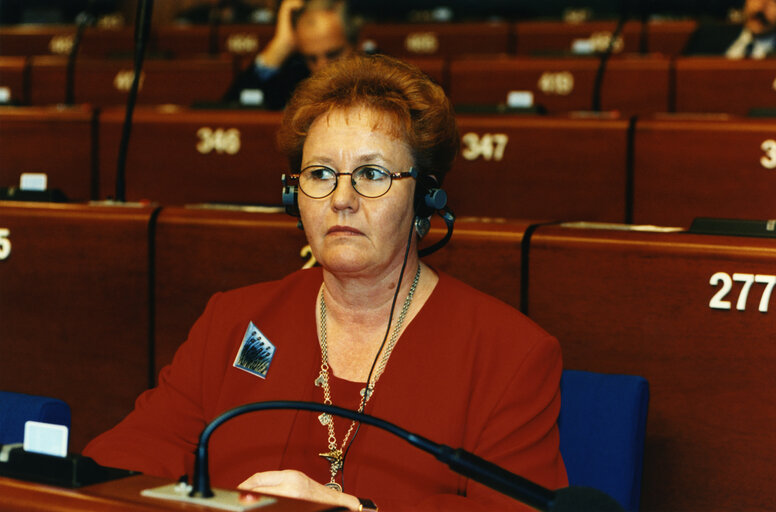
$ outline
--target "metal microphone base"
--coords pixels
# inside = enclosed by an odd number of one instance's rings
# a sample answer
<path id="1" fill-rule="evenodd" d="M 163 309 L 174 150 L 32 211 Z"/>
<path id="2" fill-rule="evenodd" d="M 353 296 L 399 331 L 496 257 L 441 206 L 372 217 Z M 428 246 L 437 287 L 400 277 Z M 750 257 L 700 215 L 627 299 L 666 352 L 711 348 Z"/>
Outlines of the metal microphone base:
<path id="1" fill-rule="evenodd" d="M 277 502 L 275 498 L 267 496 L 257 496 L 256 500 L 248 503 L 244 503 L 240 501 L 240 496 L 246 493 L 235 490 L 212 489 L 214 496 L 209 498 L 188 496 L 191 490 L 191 486 L 181 482 L 143 490 L 140 494 L 147 497 L 199 504 L 218 509 L 239 512 L 252 510 L 271 505 Z"/>

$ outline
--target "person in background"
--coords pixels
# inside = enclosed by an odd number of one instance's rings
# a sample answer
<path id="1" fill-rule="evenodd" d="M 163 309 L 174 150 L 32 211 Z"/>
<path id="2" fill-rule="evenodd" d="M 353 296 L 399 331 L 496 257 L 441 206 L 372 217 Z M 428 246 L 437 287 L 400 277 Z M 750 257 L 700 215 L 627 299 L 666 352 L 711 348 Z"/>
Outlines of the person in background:
<path id="1" fill-rule="evenodd" d="M 351 54 L 355 50 L 358 30 L 356 22 L 348 15 L 346 2 L 342 0 L 283 0 L 278 11 L 275 34 L 265 48 L 260 52 L 251 65 L 238 76 L 225 95 L 223 100 L 230 103 L 240 102 L 244 90 L 259 90 L 263 99 L 263 107 L 277 111 L 284 107 L 298 83 L 337 58 Z"/>
<path id="2" fill-rule="evenodd" d="M 448 446 L 461 447 L 547 488 L 566 487 L 567 478 L 559 447 L 561 353 L 558 341 L 515 309 L 422 262 L 418 249 L 428 218 L 434 211 L 425 199 L 442 184 L 461 143 L 453 109 L 441 88 L 414 66 L 383 55 L 367 56 L 356 54 L 331 63 L 300 84 L 285 110 L 277 139 L 291 166 L 285 204 L 297 212 L 319 267 L 294 272 L 282 279 L 214 295 L 171 363 L 161 371 L 157 387 L 140 395 L 134 410 L 118 426 L 92 441 L 83 452 L 101 464 L 173 479 L 192 472 L 195 446 L 203 427 L 223 412 L 247 403 L 285 399 L 317 402 L 362 411 Z M 350 510 L 415 511 L 456 511 L 529 510 L 525 505 L 455 473 L 423 451 L 382 430 L 329 415 L 290 411 L 267 411 L 239 416 L 215 431 L 209 442 L 210 478 L 214 485 L 343 506 Z"/>
<path id="3" fill-rule="evenodd" d="M 745 0 L 743 8 L 743 24 L 722 24 L 702 23 L 690 37 L 683 53 L 687 55 L 723 55 L 732 59 L 738 59 L 747 58 L 760 59 L 773 55 L 776 50 L 776 0 Z"/>

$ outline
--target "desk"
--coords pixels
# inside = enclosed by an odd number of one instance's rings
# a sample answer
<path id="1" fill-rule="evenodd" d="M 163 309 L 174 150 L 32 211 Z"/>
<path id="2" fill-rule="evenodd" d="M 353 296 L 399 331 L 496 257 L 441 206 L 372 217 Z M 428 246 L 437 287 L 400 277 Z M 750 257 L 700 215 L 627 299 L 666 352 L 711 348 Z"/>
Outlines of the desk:
<path id="1" fill-rule="evenodd" d="M 71 451 L 79 452 L 91 438 L 113 426 L 130 411 L 138 394 L 146 389 L 149 382 L 148 346 L 149 320 L 149 257 L 148 228 L 152 209 L 136 207 L 97 207 L 70 205 L 0 202 L 0 228 L 4 230 L 0 239 L 0 319 L 3 355 L 0 359 L 0 389 L 60 398 L 69 404 L 72 410 Z"/>
<path id="2" fill-rule="evenodd" d="M 577 23 L 568 23 L 557 21 L 527 21 L 516 23 L 514 29 L 516 36 L 516 50 L 518 55 L 565 54 L 571 53 L 575 42 L 584 39 L 589 49 L 588 53 L 604 51 L 610 40 L 617 23 L 613 21 L 592 21 Z M 625 24 L 614 49 L 614 53 L 632 53 L 640 50 L 641 23 L 636 21 L 630 21 Z"/>
<path id="3" fill-rule="evenodd" d="M 649 21 L 646 26 L 647 50 L 651 53 L 658 53 L 669 56 L 676 56 L 681 55 L 689 38 L 696 28 L 698 24 L 697 20 L 688 19 L 686 20 L 671 20 Z"/>
<path id="4" fill-rule="evenodd" d="M 680 112 L 724 112 L 734 114 L 745 115 L 753 108 L 776 108 L 776 62 L 772 59 L 755 60 L 751 59 L 732 60 L 721 57 L 686 57 L 676 59 L 675 111 Z"/>
<path id="5" fill-rule="evenodd" d="M 53 510 L 81 512 L 179 510 L 219 510 L 210 507 L 172 502 L 140 496 L 142 490 L 163 485 L 171 482 L 159 478 L 140 475 L 104 483 L 73 489 L 61 488 L 0 477 L 0 496 L 2 496 L 1 510 L 12 512 L 32 511 L 49 512 Z M 278 498 L 277 502 L 270 506 L 254 509 L 264 512 L 319 512 L 339 510 L 328 506 L 286 498 Z"/>
<path id="6" fill-rule="evenodd" d="M 771 219 L 776 213 L 776 120 L 767 118 L 751 119 L 728 116 L 695 117 L 676 115 L 642 119 L 636 124 L 634 147 L 634 217 L 634 222 L 689 227 L 695 217 Z"/>
<path id="7" fill-rule="evenodd" d="M 450 64 L 450 99 L 455 105 L 480 104 L 492 105 L 506 104 L 509 93 L 513 91 L 529 91 L 533 94 L 534 104 L 544 106 L 550 113 L 591 109 L 594 84 L 600 59 L 591 57 L 569 58 L 530 58 L 524 57 L 510 58 L 485 57 L 453 60 Z M 609 59 L 601 91 L 601 109 L 606 110 L 620 110 L 628 113 L 667 112 L 669 95 L 669 60 L 661 57 L 626 56 Z"/>
<path id="8" fill-rule="evenodd" d="M 138 103 L 189 105 L 198 101 L 218 102 L 231 84 L 235 70 L 233 58 L 227 56 L 203 59 L 145 60 L 142 73 L 143 79 L 137 98 Z M 134 65 L 131 60 L 107 60 L 79 59 L 75 67 L 74 94 L 76 103 L 89 103 L 97 106 L 124 105 L 132 82 Z M 31 58 L 30 81 L 30 103 L 36 105 L 58 103 L 64 101 L 66 79 L 66 58 L 44 56 Z"/>
<path id="9" fill-rule="evenodd" d="M 204 202 L 220 202 L 250 204 L 281 204 L 281 175 L 287 171 L 288 162 L 276 147 L 275 138 L 282 114 L 278 112 L 239 110 L 198 110 L 167 108 L 137 107 L 133 117 L 133 130 L 126 163 L 126 196 L 128 200 L 150 199 L 166 205 L 180 205 Z M 125 112 L 123 108 L 104 109 L 100 117 L 100 145 L 99 166 L 101 198 L 114 196 L 116 165 Z"/>
<path id="10" fill-rule="evenodd" d="M 75 25 L 20 25 L 0 28 L 0 54 L 7 56 L 29 56 L 52 55 L 67 56 L 71 51 L 77 30 Z M 134 28 L 88 28 L 84 31 L 78 55 L 96 57 L 106 57 L 114 55 L 131 56 L 134 49 Z"/>
<path id="11" fill-rule="evenodd" d="M 86 201 L 96 197 L 94 186 L 95 175 L 93 166 L 96 149 L 93 134 L 95 115 L 91 108 L 84 106 L 68 107 L 0 107 L 0 186 L 18 186 L 21 172 L 42 172 L 48 174 L 48 189 L 60 189 L 70 201 Z"/>
<path id="12" fill-rule="evenodd" d="M 0 101 L 9 103 L 20 104 L 26 102 L 26 89 L 25 72 L 27 64 L 25 57 L 0 57 Z"/>
<path id="13" fill-rule="evenodd" d="M 365 50 L 378 50 L 382 53 L 399 57 L 433 57 L 452 58 L 467 54 L 498 54 L 511 52 L 512 45 L 511 28 L 507 22 L 457 22 L 453 23 L 368 23 L 361 29 L 359 45 Z"/>
<path id="14" fill-rule="evenodd" d="M 776 452 L 776 403 L 774 399 L 776 354 L 776 295 L 768 291 L 768 280 L 776 281 L 776 239 L 767 239 L 542 226 L 535 232 L 530 246 L 529 315 L 560 340 L 565 368 L 642 375 L 651 383 L 642 496 L 643 512 L 672 510 L 763 511 L 776 509 L 776 497 L 770 476 Z M 745 284 L 751 276 L 752 282 L 745 293 Z"/>
<path id="15" fill-rule="evenodd" d="M 459 215 L 538 219 L 593 220 L 621 222 L 625 220 L 625 196 L 628 137 L 628 120 L 600 117 L 576 118 L 567 116 L 547 117 L 496 115 L 486 116 L 458 115 L 458 125 L 462 138 L 461 151 L 444 183 L 451 208 Z"/>

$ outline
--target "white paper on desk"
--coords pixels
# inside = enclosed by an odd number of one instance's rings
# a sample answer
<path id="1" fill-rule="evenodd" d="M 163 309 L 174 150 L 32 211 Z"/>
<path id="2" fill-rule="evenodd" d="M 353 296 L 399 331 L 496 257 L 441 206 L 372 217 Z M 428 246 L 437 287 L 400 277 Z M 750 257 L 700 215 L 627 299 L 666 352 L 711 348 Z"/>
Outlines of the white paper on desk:
<path id="1" fill-rule="evenodd" d="M 27 421 L 25 424 L 23 449 L 26 451 L 61 457 L 67 457 L 68 437 L 69 430 L 65 425 L 52 424 L 34 421 Z"/>

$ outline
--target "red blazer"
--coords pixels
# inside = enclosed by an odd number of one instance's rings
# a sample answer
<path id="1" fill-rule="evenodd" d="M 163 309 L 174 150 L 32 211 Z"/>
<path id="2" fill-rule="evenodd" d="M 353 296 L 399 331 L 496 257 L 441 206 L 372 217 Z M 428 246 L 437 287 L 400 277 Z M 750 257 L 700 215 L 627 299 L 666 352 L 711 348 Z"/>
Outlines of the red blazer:
<path id="1" fill-rule="evenodd" d="M 556 422 L 560 405 L 559 383 L 562 369 L 561 355 L 557 341 L 513 308 L 440 272 L 440 280 L 424 307 L 406 327 L 365 411 L 437 442 L 466 449 L 548 488 L 567 486 Z M 250 402 L 272 400 L 302 400 L 322 403 L 322 389 L 314 385 L 321 363 L 314 313 L 322 275 L 320 268 L 295 272 L 281 281 L 259 284 L 215 295 L 170 364 L 161 371 L 158 386 L 139 396 L 135 409 L 120 424 L 92 441 L 83 452 L 104 465 L 126 468 L 173 479 L 192 473 L 193 455 L 199 435 L 206 424 L 228 409 Z M 355 436 L 345 463 L 344 492 L 374 500 L 384 510 L 490 510 L 520 507 L 512 500 L 456 474 L 428 454 L 381 430 L 362 424 Z M 210 469 L 213 486 L 233 488 L 256 471 L 297 468 L 323 484 L 329 480 L 328 463 L 317 454 L 328 451 L 327 433 L 313 412 L 269 411 L 247 414 L 225 424 L 214 433 L 210 443 Z M 277 347 L 266 380 L 232 366 L 250 321 Z M 335 405 L 357 409 L 361 384 L 333 378 L 331 395 Z M 335 417 L 338 443 L 351 422 Z"/>

